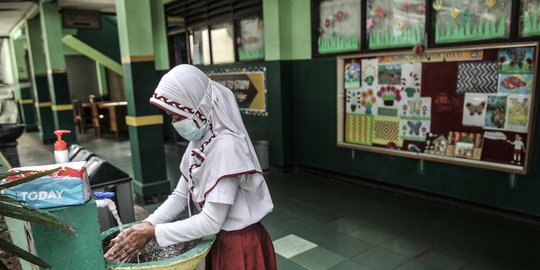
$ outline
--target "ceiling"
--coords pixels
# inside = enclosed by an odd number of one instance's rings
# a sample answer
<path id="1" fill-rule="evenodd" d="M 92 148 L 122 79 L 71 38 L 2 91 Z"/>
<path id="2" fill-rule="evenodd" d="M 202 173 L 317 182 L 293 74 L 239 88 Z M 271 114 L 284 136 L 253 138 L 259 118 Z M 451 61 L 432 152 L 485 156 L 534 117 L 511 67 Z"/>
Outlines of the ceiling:
<path id="1" fill-rule="evenodd" d="M 12 1 L 8 2 L 0 1 L 0 36 L 8 36 L 14 26 L 19 23 L 35 4 L 30 1 L 24 2 L 26 1 L 17 1 L 19 2 Z"/>
<path id="2" fill-rule="evenodd" d="M 38 0 L 0 0 L 0 37 L 7 37 L 12 30 L 26 15 L 32 8 L 32 7 L 37 5 Z M 59 8 L 74 8 L 98 10 L 105 13 L 115 13 L 115 0 L 57 0 Z"/>

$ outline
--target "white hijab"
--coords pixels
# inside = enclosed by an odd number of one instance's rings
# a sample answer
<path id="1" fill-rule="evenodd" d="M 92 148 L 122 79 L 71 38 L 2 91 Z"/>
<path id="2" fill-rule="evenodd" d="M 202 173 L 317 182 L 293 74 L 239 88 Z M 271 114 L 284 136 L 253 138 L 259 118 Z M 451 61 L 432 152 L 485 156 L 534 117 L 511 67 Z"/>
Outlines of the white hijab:
<path id="1" fill-rule="evenodd" d="M 190 142 L 183 156 L 180 168 L 182 174 L 187 181 L 194 200 L 200 204 L 204 203 L 208 195 L 221 179 L 245 174 L 254 181 L 265 181 L 262 177 L 249 177 L 255 173 L 261 173 L 262 171 L 253 146 L 243 123 L 235 97 L 232 91 L 218 83 L 211 80 L 199 69 L 190 65 L 180 65 L 175 67 L 163 76 L 150 100 L 151 104 L 171 113 L 188 117 L 192 116 L 199 103 L 200 107 L 193 119 L 201 126 L 205 121 L 211 127 L 201 140 Z M 220 202 L 218 198 L 211 201 Z M 220 196 L 212 196 L 213 199 Z"/>

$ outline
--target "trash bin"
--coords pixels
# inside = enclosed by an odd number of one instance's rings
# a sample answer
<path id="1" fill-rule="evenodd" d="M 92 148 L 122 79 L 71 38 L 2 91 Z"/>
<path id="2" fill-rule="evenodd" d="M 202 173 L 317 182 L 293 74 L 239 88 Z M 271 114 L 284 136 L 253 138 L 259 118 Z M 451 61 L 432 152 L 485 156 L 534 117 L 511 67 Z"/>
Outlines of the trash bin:
<path id="1" fill-rule="evenodd" d="M 75 144 L 71 144 L 68 148 L 68 158 L 71 162 L 72 161 L 75 155 L 82 149 L 84 149 L 81 145 Z"/>
<path id="2" fill-rule="evenodd" d="M 17 149 L 17 138 L 24 132 L 25 126 L 24 124 L 0 124 L 0 150 L 6 159 L 12 167 L 20 167 L 20 162 Z"/>
<path id="3" fill-rule="evenodd" d="M 72 162 L 83 161 L 87 161 L 92 157 L 96 155 L 92 152 L 88 150 L 83 148 L 84 149 L 80 149 L 70 160 Z M 68 151 L 68 155 L 69 157 L 69 153 Z"/>
<path id="4" fill-rule="evenodd" d="M 269 141 L 265 140 L 264 140 L 253 141 L 253 145 L 262 170 L 264 171 L 269 169 L 270 167 L 269 154 Z"/>
<path id="5" fill-rule="evenodd" d="M 116 196 L 111 199 L 115 202 L 121 221 L 125 224 L 130 223 L 135 221 L 131 182 L 132 178 L 126 173 L 105 160 L 97 156 L 92 156 L 87 162 L 86 166 L 89 180 L 92 191 L 111 192 L 115 192 Z M 116 220 L 113 218 L 108 209 L 100 208 L 98 212 L 100 222 L 101 232 L 117 225 Z"/>

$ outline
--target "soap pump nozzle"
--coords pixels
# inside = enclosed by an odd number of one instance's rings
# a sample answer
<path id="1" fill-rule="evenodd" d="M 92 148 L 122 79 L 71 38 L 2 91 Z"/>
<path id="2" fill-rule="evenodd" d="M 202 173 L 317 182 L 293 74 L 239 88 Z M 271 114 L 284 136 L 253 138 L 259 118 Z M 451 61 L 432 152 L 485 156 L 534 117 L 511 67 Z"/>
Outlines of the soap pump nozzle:
<path id="1" fill-rule="evenodd" d="M 54 144 L 54 152 L 55 162 L 58 163 L 64 163 L 69 162 L 67 147 L 67 143 L 63 140 L 62 139 L 62 135 L 64 134 L 71 133 L 71 131 L 69 130 L 57 130 L 53 133 L 57 136 L 57 140 Z"/>

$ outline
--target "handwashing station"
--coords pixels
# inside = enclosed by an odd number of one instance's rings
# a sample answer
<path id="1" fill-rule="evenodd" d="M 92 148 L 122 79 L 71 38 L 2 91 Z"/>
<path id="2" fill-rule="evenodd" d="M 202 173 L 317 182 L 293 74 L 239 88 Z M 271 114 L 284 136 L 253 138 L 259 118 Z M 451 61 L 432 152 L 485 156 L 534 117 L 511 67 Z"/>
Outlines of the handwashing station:
<path id="1" fill-rule="evenodd" d="M 150 244 L 148 248 L 159 249 L 140 252 L 140 257 L 129 263 L 116 263 L 105 260 L 103 256 L 109 240 L 122 229 L 136 223 L 134 219 L 131 180 L 129 176 L 111 164 L 78 145 L 72 145 L 68 150 L 68 158 L 70 162 L 38 166 L 12 168 L 10 172 L 21 172 L 21 174 L 10 177 L 4 181 L 15 181 L 29 173 L 25 171 L 41 171 L 61 167 L 58 171 L 35 180 L 3 191 L 20 200 L 25 201 L 28 206 L 41 209 L 55 215 L 61 220 L 72 227 L 77 232 L 72 237 L 63 232 L 39 225 L 31 224 L 10 218 L 5 218 L 14 244 L 35 254 L 56 269 L 74 270 L 125 269 L 195 269 L 207 254 L 214 239 L 209 237 L 164 250 Z M 22 259 L 21 264 L 24 270 L 32 270 L 37 268 Z"/>

